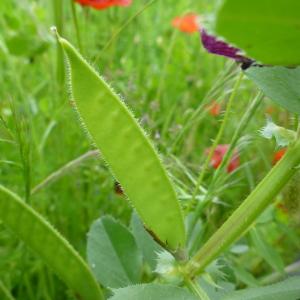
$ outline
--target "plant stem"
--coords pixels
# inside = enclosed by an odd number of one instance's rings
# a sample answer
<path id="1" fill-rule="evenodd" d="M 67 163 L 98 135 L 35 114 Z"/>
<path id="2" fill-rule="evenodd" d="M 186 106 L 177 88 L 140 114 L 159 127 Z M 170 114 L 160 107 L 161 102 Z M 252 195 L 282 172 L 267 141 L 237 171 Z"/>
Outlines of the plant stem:
<path id="1" fill-rule="evenodd" d="M 0 279 L 0 290 L 4 295 L 7 300 L 15 300 L 15 299 L 11 294 L 8 289 L 4 286 L 3 282 Z"/>
<path id="2" fill-rule="evenodd" d="M 195 125 L 196 122 L 197 124 L 206 113 L 205 106 L 206 106 L 209 99 L 211 99 L 216 96 L 216 95 L 220 89 L 222 89 L 227 82 L 232 76 L 232 69 L 233 65 L 228 63 L 227 67 L 220 72 L 213 86 L 204 97 L 204 98 L 201 103 L 195 111 L 194 111 L 189 119 L 175 138 L 174 141 L 170 147 L 170 153 L 174 153 L 176 147 L 183 138 L 185 134 L 190 128 L 190 127 Z"/>
<path id="3" fill-rule="evenodd" d="M 297 114 L 295 114 L 294 117 L 294 130 L 297 131 L 299 122 L 299 118 Z"/>
<path id="4" fill-rule="evenodd" d="M 23 176 L 24 182 L 25 200 L 28 204 L 30 200 L 31 178 L 31 139 L 30 128 L 26 117 L 22 116 L 18 114 L 16 108 L 12 102 L 11 108 L 13 115 L 15 126 L 15 134 L 16 138 L 19 148 L 19 152 L 22 165 Z"/>
<path id="5" fill-rule="evenodd" d="M 169 67 L 171 58 L 172 58 L 175 46 L 176 43 L 175 43 L 178 36 L 178 32 L 174 31 L 170 39 L 169 44 L 167 51 L 167 53 L 161 73 L 156 94 L 154 100 L 158 103 L 162 104 L 161 100 L 167 75 L 168 67 Z M 154 121 L 156 118 L 155 114 L 159 111 L 154 110 L 152 115 L 150 116 Z"/>
<path id="6" fill-rule="evenodd" d="M 189 278 L 186 278 L 185 281 L 186 286 L 190 289 L 190 291 L 194 293 L 200 300 L 210 300 L 209 296 L 201 289 L 199 285 Z"/>
<path id="7" fill-rule="evenodd" d="M 261 283 L 264 285 L 268 285 L 279 281 L 285 278 L 285 277 L 293 275 L 300 272 L 300 261 L 298 261 L 288 266 L 284 269 L 284 273 L 279 273 L 277 272 L 265 277 L 261 280 Z"/>
<path id="8" fill-rule="evenodd" d="M 116 38 L 123 30 L 127 28 L 128 24 L 129 26 L 131 22 L 141 14 L 149 7 L 155 2 L 158 0 L 152 0 L 147 3 L 138 11 L 126 21 L 124 23 L 112 36 L 99 53 L 96 57 L 94 61 L 94 64 L 96 64 L 104 51 L 105 51 L 109 48 Z"/>
<path id="9" fill-rule="evenodd" d="M 188 274 L 192 278 L 199 273 L 229 246 L 241 236 L 264 210 L 290 179 L 297 171 L 297 167 L 300 163 L 300 139 L 295 144 L 290 147 L 286 154 L 267 175 L 241 205 L 215 233 L 187 264 L 185 268 L 185 274 Z"/>
<path id="10" fill-rule="evenodd" d="M 243 116 L 242 119 L 234 133 L 229 147 L 220 165 L 214 173 L 213 176 L 212 180 L 208 189 L 208 191 L 211 191 L 213 186 L 217 180 L 219 176 L 219 175 L 227 166 L 238 141 L 243 131 L 244 131 L 252 117 L 253 117 L 255 112 L 260 104 L 263 98 L 263 95 L 260 91 L 246 112 Z"/>
<path id="11" fill-rule="evenodd" d="M 74 0 L 70 0 L 71 4 L 71 8 L 73 21 L 76 34 L 77 40 L 77 44 L 82 55 L 83 53 L 83 49 L 82 45 L 80 32 L 78 22 L 76 11 L 75 3 Z M 61 34 L 60 31 L 59 34 Z"/>
<path id="12" fill-rule="evenodd" d="M 243 73 L 241 72 L 235 84 L 227 105 L 225 114 L 220 128 L 211 148 L 210 149 L 198 178 L 192 197 L 190 204 L 187 209 L 189 211 L 194 203 L 196 199 L 197 194 L 205 176 L 207 170 L 212 157 L 214 153 L 216 148 L 220 141 L 222 137 L 228 121 L 234 99 L 241 83 L 243 77 Z M 198 202 L 195 213 L 191 222 L 190 233 L 192 232 L 197 221 L 197 219 L 204 203 L 202 202 Z"/>
<path id="13" fill-rule="evenodd" d="M 196 196 L 199 190 L 199 188 L 202 184 L 205 174 L 216 148 L 220 141 L 222 137 L 228 121 L 232 106 L 233 102 L 243 77 L 243 73 L 240 73 L 236 82 L 232 93 L 230 97 L 227 105 L 225 114 L 220 128 L 211 148 L 210 149 L 209 154 L 208 154 L 203 167 L 199 175 L 193 195 L 192 200 L 192 202 L 195 201 Z"/>
<path id="14" fill-rule="evenodd" d="M 96 157 L 100 155 L 98 150 L 90 150 L 79 157 L 69 162 L 54 172 L 52 173 L 47 177 L 40 183 L 34 187 L 31 191 L 31 195 L 38 193 L 38 192 L 51 184 L 56 181 L 68 172 L 69 172 L 80 165 L 85 161 L 91 158 L 92 158 Z"/>
<path id="15" fill-rule="evenodd" d="M 53 0 L 54 21 L 56 27 L 59 34 L 63 34 L 63 1 L 59 0 Z M 63 57 L 63 53 L 61 48 L 58 44 L 57 47 L 57 54 L 56 63 L 57 83 L 60 88 L 63 84 L 65 75 L 64 74 Z"/>
<path id="16" fill-rule="evenodd" d="M 223 160 L 218 168 L 214 173 L 213 177 L 208 187 L 207 191 L 203 200 L 197 207 L 195 217 L 195 221 L 193 220 L 196 224 L 197 216 L 199 219 L 199 215 L 210 201 L 213 195 L 214 187 L 215 189 L 215 184 L 218 180 L 221 173 L 227 166 L 230 159 L 238 141 L 241 135 L 249 123 L 255 112 L 261 103 L 263 96 L 260 91 L 258 94 L 250 105 L 245 113 L 242 118 L 237 128 L 234 133 L 228 150 L 224 156 Z"/>

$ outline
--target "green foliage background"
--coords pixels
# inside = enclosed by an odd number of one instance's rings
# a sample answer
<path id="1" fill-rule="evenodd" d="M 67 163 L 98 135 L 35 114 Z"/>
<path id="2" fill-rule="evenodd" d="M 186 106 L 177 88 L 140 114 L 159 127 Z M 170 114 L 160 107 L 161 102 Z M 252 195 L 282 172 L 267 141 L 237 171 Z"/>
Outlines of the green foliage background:
<path id="1" fill-rule="evenodd" d="M 0 1 L 0 182 L 19 194 L 58 229 L 85 258 L 86 235 L 93 221 L 104 214 L 110 214 L 127 226 L 130 221 L 131 209 L 128 203 L 114 191 L 114 180 L 103 163 L 91 155 L 70 171 L 61 174 L 56 181 L 33 193 L 35 187 L 56 170 L 90 150 L 89 144 L 77 123 L 66 94 L 61 54 L 49 29 L 54 23 L 75 46 L 77 42 L 69 1 L 64 1 L 60 16 L 59 1 Z M 187 35 L 173 28 L 170 23 L 174 17 L 193 10 L 201 15 L 212 10 L 212 0 L 184 1 L 158 0 L 134 20 L 117 36 L 106 50 L 101 52 L 112 36 L 126 20 L 140 9 L 147 1 L 135 1 L 129 8 L 113 8 L 103 11 L 83 9 L 76 5 L 77 15 L 84 54 L 106 78 L 132 109 L 160 151 L 164 160 L 178 187 L 182 199 L 193 192 L 193 184 L 189 178 L 196 178 L 205 157 L 204 153 L 218 130 L 220 117 L 214 117 L 205 111 L 198 115 L 184 135 L 174 144 L 183 128 L 193 113 L 206 98 L 208 104 L 215 99 L 226 102 L 233 85 L 233 74 L 220 82 L 218 74 L 226 68 L 232 68 L 235 75 L 233 63 L 223 58 L 207 54 L 201 46 L 198 34 Z M 293 128 L 292 115 L 265 99 L 239 142 L 239 149 L 242 165 L 240 169 L 231 174 L 224 173 L 215 193 L 218 201 L 207 208 L 203 217 L 204 228 L 201 243 L 205 241 L 238 205 L 271 167 L 275 145 L 259 136 L 258 131 L 265 123 L 265 113 L 270 111 L 274 121 L 282 126 Z M 0 278 L 17 299 L 72 299 L 65 287 L 47 267 L 0 223 Z M 279 198 L 289 210 L 288 216 L 273 205 L 259 220 L 256 225 L 269 245 L 275 248 L 286 266 L 297 258 L 300 246 L 299 229 L 299 200 L 295 188 L 300 184 L 297 177 Z M 274 271 L 268 262 L 273 258 L 264 259 L 265 252 L 247 236 L 237 245 L 246 245 L 248 250 L 241 253 L 233 248 L 224 255 L 229 262 L 224 269 L 230 280 L 239 287 L 256 285 L 257 281 L 250 276 L 261 277 Z M 223 144 L 229 143 L 237 123 L 257 91 L 253 84 L 245 79 L 235 102 L 230 121 L 222 140 Z M 204 186 L 208 183 L 213 172 L 212 168 L 205 178 Z M 216 82 L 221 85 L 212 92 L 211 88 Z"/>

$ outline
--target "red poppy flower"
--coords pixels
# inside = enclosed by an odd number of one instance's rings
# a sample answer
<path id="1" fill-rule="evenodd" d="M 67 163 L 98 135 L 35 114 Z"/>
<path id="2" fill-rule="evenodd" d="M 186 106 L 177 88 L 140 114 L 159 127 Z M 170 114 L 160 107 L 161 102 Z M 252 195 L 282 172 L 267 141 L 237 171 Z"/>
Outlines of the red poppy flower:
<path id="1" fill-rule="evenodd" d="M 223 159 L 223 158 L 228 150 L 230 145 L 226 144 L 224 145 L 218 145 L 215 150 L 210 162 L 211 166 L 215 169 L 217 169 L 220 165 Z M 240 164 L 240 160 L 239 155 L 237 150 L 234 150 L 234 153 L 227 167 L 227 172 L 229 173 L 233 171 L 238 168 Z M 208 149 L 206 149 L 205 153 L 208 154 L 210 150 L 210 148 Z"/>
<path id="2" fill-rule="evenodd" d="M 212 101 L 211 105 L 208 106 L 208 110 L 210 115 L 216 117 L 214 116 L 218 116 L 220 113 L 222 108 L 221 104 L 215 101 Z"/>
<path id="3" fill-rule="evenodd" d="M 282 148 L 284 149 L 281 149 L 274 153 L 272 164 L 275 165 L 284 155 L 285 154 L 287 149 L 286 148 Z"/>
<path id="4" fill-rule="evenodd" d="M 172 20 L 172 25 L 173 27 L 178 29 L 183 32 L 187 33 L 191 33 L 198 32 L 200 28 L 199 17 L 198 15 L 191 13 L 189 14 L 187 14 L 181 17 L 177 17 Z"/>
<path id="5" fill-rule="evenodd" d="M 74 1 L 84 6 L 88 6 L 92 7 L 96 9 L 105 9 L 112 6 L 127 6 L 131 4 L 132 0 L 76 0 Z"/>

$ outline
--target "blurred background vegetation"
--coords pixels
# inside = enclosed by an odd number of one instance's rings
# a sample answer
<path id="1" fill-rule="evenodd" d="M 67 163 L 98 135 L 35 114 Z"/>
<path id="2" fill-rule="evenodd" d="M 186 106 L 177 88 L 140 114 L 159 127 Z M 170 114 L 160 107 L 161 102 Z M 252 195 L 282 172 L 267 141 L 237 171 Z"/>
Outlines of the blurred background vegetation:
<path id="1" fill-rule="evenodd" d="M 182 199 L 183 206 L 193 192 L 194 182 L 205 158 L 205 150 L 210 146 L 219 128 L 222 114 L 235 80 L 239 67 L 224 58 L 207 54 L 200 43 L 199 33 L 187 34 L 172 26 L 172 19 L 190 12 L 198 14 L 201 19 L 212 10 L 214 1 L 158 0 L 141 12 L 148 1 L 134 1 L 130 7 L 115 7 L 100 11 L 75 4 L 77 27 L 72 12 L 72 1 L 11 0 L 0 2 L 0 182 L 18 193 L 61 232 L 81 254 L 85 256 L 86 234 L 92 221 L 101 215 L 110 214 L 129 225 L 131 208 L 122 195 L 116 193 L 114 180 L 104 162 L 96 159 L 96 155 L 80 128 L 71 107 L 62 59 L 62 54 L 50 30 L 51 25 L 56 25 L 61 34 L 81 49 L 87 60 L 94 65 L 131 108 L 160 151 Z M 258 279 L 279 270 L 299 258 L 300 239 L 299 234 L 299 177 L 292 182 L 258 221 L 251 232 L 228 251 L 224 256 L 223 272 L 238 286 L 255 286 Z M 231 173 L 224 173 L 214 192 L 215 201 L 206 208 L 201 225 L 201 245 L 242 201 L 271 167 L 276 148 L 274 143 L 261 137 L 258 131 L 264 126 L 266 113 L 281 126 L 292 127 L 292 117 L 265 98 L 239 141 L 238 149 L 241 162 L 240 167 Z M 0 279 L 12 292 L 16 299 L 67 299 L 65 287 L 40 260 L 0 223 Z M 229 144 L 236 127 L 247 107 L 257 94 L 257 89 L 244 78 L 234 104 L 229 123 L 222 138 L 222 144 Z M 221 106 L 221 113 L 212 113 L 209 107 L 217 101 Z M 208 184 L 214 169 L 210 168 L 203 183 L 204 187 Z M 118 35 L 119 29 L 133 16 L 132 20 Z M 45 179 L 52 174 L 54 180 L 44 183 Z"/>

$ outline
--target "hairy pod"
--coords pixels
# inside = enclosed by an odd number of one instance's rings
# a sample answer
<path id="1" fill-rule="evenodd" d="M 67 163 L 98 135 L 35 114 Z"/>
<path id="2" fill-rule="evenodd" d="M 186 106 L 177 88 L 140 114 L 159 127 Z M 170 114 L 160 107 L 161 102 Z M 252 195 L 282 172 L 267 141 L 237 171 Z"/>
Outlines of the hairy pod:
<path id="1" fill-rule="evenodd" d="M 171 251 L 185 246 L 185 233 L 182 212 L 173 186 L 151 142 L 130 111 L 119 97 L 83 58 L 69 42 L 62 38 L 57 38 L 65 51 L 68 63 L 72 97 L 82 125 L 89 136 L 99 149 L 104 159 L 109 166 L 116 179 L 122 186 L 125 193 L 148 229 L 152 231 Z"/>
<path id="2" fill-rule="evenodd" d="M 10 229 L 30 248 L 43 259 L 43 260 L 74 292 L 80 299 L 87 300 L 100 300 L 104 299 L 100 289 L 88 266 L 71 245 L 41 216 L 37 213 L 14 193 L 0 185 L 0 218 L 4 223 Z"/>

